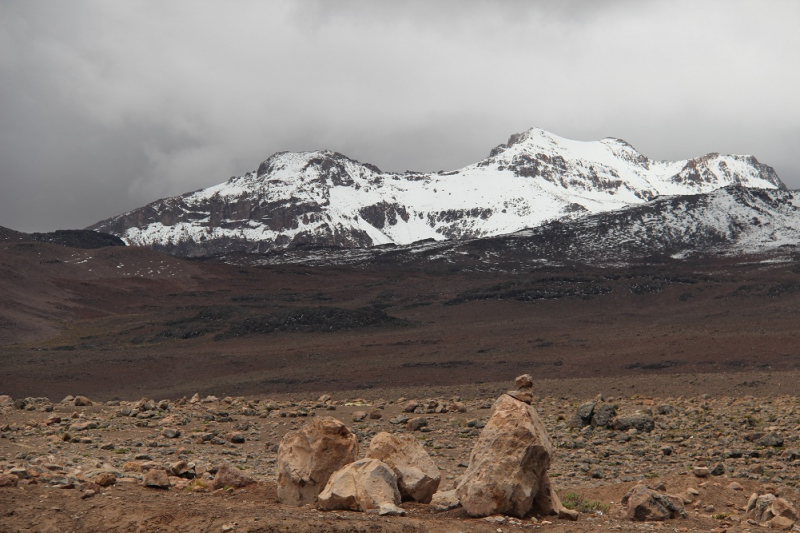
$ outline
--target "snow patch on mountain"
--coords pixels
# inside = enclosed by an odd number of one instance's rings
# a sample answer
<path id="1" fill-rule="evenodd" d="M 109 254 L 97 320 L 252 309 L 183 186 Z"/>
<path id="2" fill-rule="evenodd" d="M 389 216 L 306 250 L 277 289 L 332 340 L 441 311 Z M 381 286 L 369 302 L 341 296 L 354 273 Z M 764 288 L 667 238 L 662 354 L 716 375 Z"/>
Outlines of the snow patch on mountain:
<path id="1" fill-rule="evenodd" d="M 506 234 L 555 220 L 568 220 L 642 204 L 666 195 L 702 194 L 731 185 L 752 188 L 785 189 L 773 169 L 748 156 L 711 154 L 686 161 L 668 162 L 649 160 L 624 141 L 611 138 L 590 142 L 568 140 L 537 128 L 512 136 L 507 143 L 494 148 L 487 159 L 453 172 L 393 174 L 329 151 L 278 153 L 261 163 L 257 170 L 208 188 L 157 202 L 92 226 L 96 229 L 118 235 L 130 244 L 156 247 L 180 255 L 202 255 L 232 251 L 260 252 L 305 244 L 315 244 L 358 248 L 389 244 L 403 245 L 422 240 L 467 239 Z"/>

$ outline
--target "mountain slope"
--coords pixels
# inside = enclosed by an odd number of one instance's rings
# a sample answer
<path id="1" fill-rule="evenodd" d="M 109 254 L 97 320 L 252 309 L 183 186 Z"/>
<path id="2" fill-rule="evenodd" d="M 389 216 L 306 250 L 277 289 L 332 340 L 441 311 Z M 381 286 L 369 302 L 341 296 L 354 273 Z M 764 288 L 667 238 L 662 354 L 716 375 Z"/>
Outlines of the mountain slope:
<path id="1" fill-rule="evenodd" d="M 720 254 L 730 256 L 783 252 L 800 257 L 800 191 L 757 189 L 731 186 L 703 194 L 662 197 L 645 204 L 569 220 L 548 222 L 537 227 L 505 235 L 460 241 L 431 241 L 404 246 L 390 246 L 363 249 L 296 248 L 265 255 L 223 256 L 223 260 L 230 263 L 262 265 L 273 264 L 323 265 L 328 264 L 380 264 L 393 263 L 428 269 L 439 265 L 446 269 L 493 271 L 522 271 L 555 262 L 572 261 L 595 265 L 620 263 L 655 257 L 683 258 L 688 256 Z"/>
<path id="2" fill-rule="evenodd" d="M 262 163 L 258 170 L 206 189 L 161 200 L 90 227 L 122 237 L 129 244 L 150 246 L 176 255 L 195 256 L 233 252 L 261 252 L 308 244 L 356 248 L 387 244 L 406 244 L 426 239 L 438 240 L 475 238 L 505 234 L 558 219 L 570 219 L 644 203 L 662 195 L 699 194 L 732 185 L 755 188 L 785 189 L 772 168 L 758 162 L 754 157 L 712 154 L 686 161 L 670 162 L 650 161 L 622 140 L 608 138 L 593 142 L 570 141 L 534 127 L 492 150 L 488 158 L 455 172 L 391 174 L 333 152 L 277 153 Z"/>

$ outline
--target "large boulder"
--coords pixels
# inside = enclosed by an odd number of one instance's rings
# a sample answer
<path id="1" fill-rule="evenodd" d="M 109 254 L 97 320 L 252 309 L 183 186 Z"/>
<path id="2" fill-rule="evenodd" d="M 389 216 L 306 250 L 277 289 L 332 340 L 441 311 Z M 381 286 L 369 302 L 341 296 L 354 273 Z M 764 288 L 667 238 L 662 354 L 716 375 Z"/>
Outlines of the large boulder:
<path id="1" fill-rule="evenodd" d="M 318 494 L 322 491 L 332 474 L 344 466 L 356 460 L 358 449 L 357 437 L 340 421 L 331 417 L 321 417 L 313 420 L 299 430 L 286 433 L 279 446 L 277 462 L 278 478 L 278 498 L 283 504 L 300 505 L 314 502 Z"/>
<path id="2" fill-rule="evenodd" d="M 503 514 L 522 517 L 532 511 L 542 514 L 556 514 L 563 506 L 551 486 L 547 474 L 553 451 L 552 444 L 544 426 L 535 409 L 525 402 L 516 399 L 530 397 L 530 393 L 523 389 L 521 394 L 516 391 L 514 395 L 504 394 L 494 403 L 492 415 L 482 432 L 471 453 L 469 465 L 456 491 L 459 500 L 466 511 L 472 516 L 487 516 L 495 514 Z"/>
<path id="3" fill-rule="evenodd" d="M 366 456 L 382 461 L 392 469 L 397 477 L 398 488 L 403 499 L 416 501 L 428 504 L 440 485 L 441 475 L 437 466 L 428 454 L 415 438 L 406 434 L 392 434 L 385 432 L 380 432 L 373 438 Z"/>
<path id="4" fill-rule="evenodd" d="M 397 478 L 392 469 L 386 464 L 376 459 L 363 459 L 347 465 L 332 475 L 324 489 L 318 496 L 318 507 L 323 510 L 334 510 L 338 509 L 360 511 L 366 511 L 372 509 L 378 509 L 381 514 L 405 514 L 398 506 L 401 500 L 400 492 L 397 487 Z"/>

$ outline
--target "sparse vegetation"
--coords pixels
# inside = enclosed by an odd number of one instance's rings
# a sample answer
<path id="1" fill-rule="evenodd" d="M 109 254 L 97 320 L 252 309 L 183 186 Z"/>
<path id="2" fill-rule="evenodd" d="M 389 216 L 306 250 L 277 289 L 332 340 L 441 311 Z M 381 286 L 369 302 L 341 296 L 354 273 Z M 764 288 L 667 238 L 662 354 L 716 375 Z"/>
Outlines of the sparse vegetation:
<path id="1" fill-rule="evenodd" d="M 582 513 L 589 513 L 599 511 L 606 514 L 611 508 L 611 504 L 607 504 L 596 500 L 587 500 L 582 496 L 575 492 L 568 492 L 561 497 L 562 503 L 565 507 L 572 510 L 576 510 Z"/>

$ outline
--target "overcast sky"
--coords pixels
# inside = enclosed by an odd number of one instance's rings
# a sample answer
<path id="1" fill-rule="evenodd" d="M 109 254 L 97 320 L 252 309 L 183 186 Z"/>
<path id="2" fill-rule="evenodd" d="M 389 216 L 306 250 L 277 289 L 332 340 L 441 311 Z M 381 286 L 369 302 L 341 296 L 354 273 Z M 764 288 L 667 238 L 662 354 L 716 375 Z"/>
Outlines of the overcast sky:
<path id="1" fill-rule="evenodd" d="M 684 159 L 712 152 L 753 154 L 774 168 L 791 189 L 800 187 L 800 1 L 640 1 L 472 1 L 468 0 L 376 1 L 232 1 L 174 0 L 98 1 L 0 0 L 0 225 L 24 231 L 79 228 L 161 198 L 212 185 L 248 171 L 276 151 L 331 149 L 391 171 L 454 169 L 478 161 L 510 135 L 536 125 L 570 139 L 593 140 L 609 136 L 623 138 L 651 159 Z"/>

